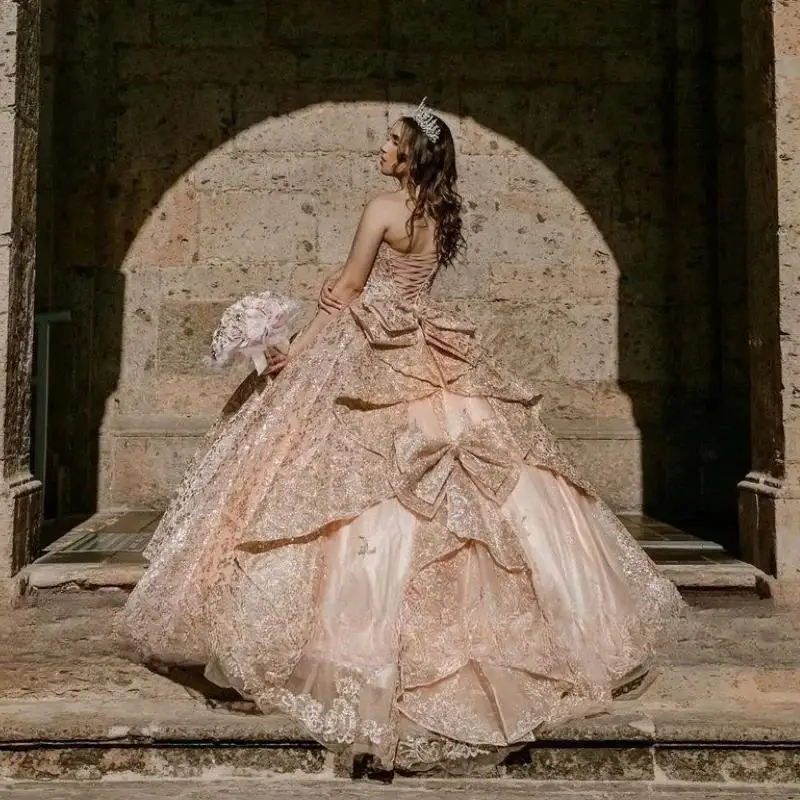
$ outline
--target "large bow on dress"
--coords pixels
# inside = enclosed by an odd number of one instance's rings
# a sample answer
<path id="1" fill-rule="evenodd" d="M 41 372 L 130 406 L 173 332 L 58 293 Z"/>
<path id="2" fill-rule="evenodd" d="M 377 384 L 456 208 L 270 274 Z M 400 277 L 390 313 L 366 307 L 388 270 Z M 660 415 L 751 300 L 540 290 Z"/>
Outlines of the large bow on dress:
<path id="1" fill-rule="evenodd" d="M 428 302 L 413 304 L 391 299 L 366 299 L 351 306 L 351 312 L 378 357 L 403 374 L 437 384 L 448 384 L 458 379 L 476 363 L 477 358 L 474 323 L 459 318 L 442 308 Z"/>
<path id="2" fill-rule="evenodd" d="M 495 555 L 498 561 L 510 569 L 523 568 L 525 563 L 516 540 L 499 510 L 516 486 L 519 478 L 523 455 L 513 438 L 497 420 L 486 420 L 469 425 L 454 439 L 431 436 L 417 427 L 404 428 L 396 434 L 394 442 L 394 469 L 391 481 L 398 499 L 406 508 L 427 519 L 434 519 L 444 504 L 446 513 L 445 529 L 462 541 L 471 539 L 483 542 Z"/>

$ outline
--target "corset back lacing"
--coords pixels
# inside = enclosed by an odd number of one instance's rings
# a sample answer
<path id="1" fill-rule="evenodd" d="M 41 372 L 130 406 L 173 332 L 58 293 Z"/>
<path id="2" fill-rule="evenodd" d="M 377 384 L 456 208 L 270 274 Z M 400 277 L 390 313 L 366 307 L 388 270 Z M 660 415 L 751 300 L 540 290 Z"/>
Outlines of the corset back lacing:
<path id="1" fill-rule="evenodd" d="M 415 305 L 430 286 L 438 268 L 438 260 L 436 252 L 423 254 L 402 253 L 386 246 L 386 258 L 394 288 L 404 302 Z"/>
<path id="2" fill-rule="evenodd" d="M 437 252 L 422 254 L 402 253 L 387 245 L 385 249 L 386 262 L 394 290 L 403 302 L 415 307 L 430 288 L 439 266 Z M 437 360 L 433 357 L 433 362 L 439 375 L 439 382 L 442 387 L 446 387 L 447 383 Z M 430 350 L 430 345 L 423 338 L 426 347 Z"/>

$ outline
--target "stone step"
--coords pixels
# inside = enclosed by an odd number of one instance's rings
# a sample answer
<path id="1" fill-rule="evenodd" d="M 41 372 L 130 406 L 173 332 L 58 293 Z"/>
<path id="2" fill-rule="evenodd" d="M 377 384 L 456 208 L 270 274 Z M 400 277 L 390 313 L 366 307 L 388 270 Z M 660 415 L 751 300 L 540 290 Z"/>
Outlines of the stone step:
<path id="1" fill-rule="evenodd" d="M 643 783 L 672 783 L 793 784 L 800 794 L 800 744 L 795 727 L 782 732 L 764 719 L 739 719 L 734 727 L 728 719 L 723 725 L 734 737 L 720 736 L 719 714 L 715 720 L 692 717 L 687 731 L 676 718 L 671 732 L 618 730 L 613 737 L 588 738 L 563 733 L 531 743 L 497 768 L 474 768 L 472 775 L 483 779 L 541 781 L 573 781 Z M 326 779 L 352 777 L 352 766 L 304 737 L 271 736 L 268 731 L 250 739 L 210 737 L 206 731 L 201 738 L 168 737 L 155 734 L 124 735 L 120 729 L 115 736 L 96 739 L 38 739 L 0 742 L 0 781 L 170 779 L 262 778 L 294 775 Z M 444 767 L 431 770 L 426 776 L 457 779 Z M 395 781 L 409 776 L 396 775 Z"/>
<path id="2" fill-rule="evenodd" d="M 536 781 L 568 781 L 788 783 L 800 785 L 800 668 L 780 669 L 696 666 L 671 669 L 640 697 L 616 702 L 613 712 L 540 733 L 537 741 L 527 743 L 500 766 L 474 770 L 475 777 Z M 231 705 L 205 699 L 170 680 L 164 697 L 145 696 L 137 686 L 127 698 L 124 689 L 93 695 L 90 687 L 75 686 L 74 681 L 64 686 L 64 695 L 0 698 L 0 780 L 102 780 L 127 778 L 213 779 L 220 776 L 258 778 L 294 774 L 329 779 L 352 775 L 352 764 L 322 748 L 304 729 L 280 714 L 249 714 L 246 704 Z M 434 769 L 427 776 L 450 777 L 447 769 Z"/>
<path id="3" fill-rule="evenodd" d="M 42 557 L 19 575 L 19 591 L 42 590 L 118 588 L 129 589 L 136 584 L 146 567 L 142 552 L 163 513 L 155 509 L 111 509 L 96 513 L 87 519 L 64 520 L 59 535 L 49 532 L 45 540 L 50 540 Z M 619 518 L 658 566 L 679 588 L 688 592 L 744 592 L 769 596 L 771 580 L 756 568 L 729 555 L 721 545 L 688 533 L 674 526 L 638 514 L 626 514 Z"/>
<path id="4" fill-rule="evenodd" d="M 265 779 L 290 774 L 327 782 L 348 774 L 351 765 L 320 747 L 304 729 L 279 714 L 258 715 L 246 704 L 201 684 L 189 671 L 160 675 L 135 662 L 113 634 L 114 616 L 125 598 L 124 591 L 32 596 L 23 607 L 0 614 L 0 790 L 4 781 L 175 779 Z M 730 785 L 791 784 L 800 787 L 800 619 L 792 610 L 777 608 L 769 601 L 748 598 L 733 605 L 692 609 L 681 622 L 654 681 L 642 691 L 622 697 L 606 713 L 540 734 L 501 766 L 474 776 L 502 781 L 603 781 L 634 786 L 712 782 Z"/>
<path id="5" fill-rule="evenodd" d="M 497 781 L 474 779 L 451 781 L 423 780 L 396 781 L 391 785 L 360 781 L 282 777 L 267 779 L 223 778 L 215 780 L 172 780 L 105 782 L 100 783 L 56 781 L 0 785 L 0 796 L 5 800 L 218 800 L 223 797 L 227 800 L 496 800 L 498 796 L 506 800 L 655 800 L 751 800 L 753 793 L 752 785 L 719 784 L 711 783 L 686 785 L 654 782 L 649 784 L 574 782 L 536 782 L 505 779 L 499 796 Z M 798 800 L 797 788 L 790 786 L 758 786 L 760 800 Z"/>
<path id="6" fill-rule="evenodd" d="M 87 590 L 106 588 L 118 588 L 129 590 L 138 582 L 144 572 L 144 564 L 104 563 L 44 563 L 36 562 L 23 570 L 18 577 L 19 586 L 18 593 L 24 593 L 33 590 L 58 590 L 68 587 Z M 657 564 L 660 571 L 680 589 L 689 592 L 707 591 L 720 593 L 733 592 L 746 592 L 761 596 L 770 596 L 772 579 L 755 567 L 739 560 L 726 563 L 693 564 L 677 563 L 663 563 Z"/>

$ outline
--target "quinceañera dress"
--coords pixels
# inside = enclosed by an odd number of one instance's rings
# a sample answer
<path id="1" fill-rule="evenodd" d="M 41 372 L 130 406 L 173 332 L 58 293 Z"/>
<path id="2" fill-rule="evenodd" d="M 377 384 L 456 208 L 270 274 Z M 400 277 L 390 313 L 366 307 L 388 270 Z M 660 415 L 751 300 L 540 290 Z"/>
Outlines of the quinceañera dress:
<path id="1" fill-rule="evenodd" d="M 273 381 L 213 427 L 205 449 L 196 457 L 147 551 L 151 565 L 130 598 L 121 620 L 145 661 L 203 665 L 211 681 L 235 689 L 264 710 L 278 709 L 299 721 L 324 744 L 373 754 L 384 767 L 418 765 L 497 752 L 532 738 L 536 728 L 595 710 L 648 667 L 657 630 L 682 612 L 682 600 L 612 513 L 564 457 L 538 417 L 539 394 L 487 355 L 469 322 L 427 297 L 438 268 L 435 256 L 402 255 L 383 244 L 363 294 Z"/>

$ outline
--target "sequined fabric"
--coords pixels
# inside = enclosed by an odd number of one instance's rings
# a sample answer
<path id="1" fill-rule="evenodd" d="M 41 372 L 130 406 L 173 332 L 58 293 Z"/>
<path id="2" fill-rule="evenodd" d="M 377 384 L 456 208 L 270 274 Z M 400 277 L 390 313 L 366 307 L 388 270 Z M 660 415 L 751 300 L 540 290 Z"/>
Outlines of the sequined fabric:
<path id="1" fill-rule="evenodd" d="M 383 247 L 362 296 L 279 375 L 216 423 L 189 469 L 146 554 L 151 563 L 120 617 L 121 627 L 146 661 L 204 665 L 209 678 L 255 700 L 265 711 L 276 708 L 294 717 L 326 746 L 373 754 L 384 767 L 427 768 L 432 762 L 492 757 L 534 736 L 537 728 L 605 707 L 616 690 L 649 665 L 658 631 L 683 610 L 680 598 L 593 490 L 577 473 L 539 419 L 537 390 L 507 371 L 484 348 L 473 324 L 427 297 L 436 272 L 435 260 L 405 256 Z"/>

